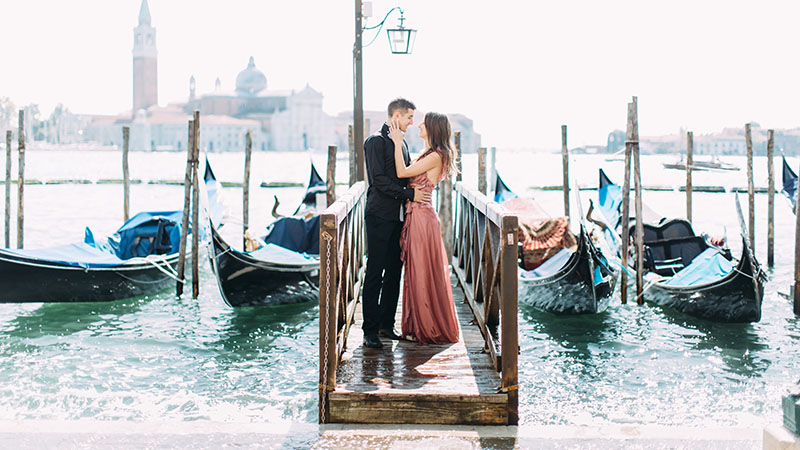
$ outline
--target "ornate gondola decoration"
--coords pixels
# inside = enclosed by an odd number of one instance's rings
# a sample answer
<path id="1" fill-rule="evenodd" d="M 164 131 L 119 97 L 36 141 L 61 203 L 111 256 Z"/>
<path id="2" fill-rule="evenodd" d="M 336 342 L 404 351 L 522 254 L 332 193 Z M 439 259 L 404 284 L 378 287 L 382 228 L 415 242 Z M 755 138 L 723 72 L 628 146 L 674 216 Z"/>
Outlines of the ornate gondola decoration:
<path id="1" fill-rule="evenodd" d="M 590 314 L 604 311 L 608 305 L 616 283 L 617 274 L 603 254 L 594 244 L 581 217 L 579 235 L 568 239 L 570 246 L 575 249 L 564 248 L 542 261 L 536 261 L 539 265 L 531 270 L 526 270 L 525 239 L 521 238 L 522 266 L 519 270 L 518 286 L 520 302 L 548 312 L 559 314 Z M 498 174 L 495 189 L 495 201 L 500 202 L 509 201 L 516 202 L 518 196 L 509 189 Z M 549 221 L 538 228 L 541 236 L 555 234 L 555 223 L 559 223 L 568 234 L 568 220 L 561 218 Z M 542 210 L 530 199 L 524 199 L 529 211 L 533 209 Z M 549 226 L 553 227 L 553 232 L 544 229 Z M 549 240 L 561 238 L 550 236 Z M 520 221 L 525 222 L 524 216 Z"/>
<path id="2" fill-rule="evenodd" d="M 733 260 L 727 247 L 716 247 L 708 238 L 695 235 L 690 223 L 682 219 L 666 219 L 644 224 L 645 288 L 643 294 L 645 299 L 695 317 L 718 322 L 758 322 L 761 317 L 761 304 L 767 275 L 761 269 L 750 248 L 747 237 L 746 228 L 737 195 L 735 202 L 740 224 L 742 241 L 742 256 L 737 260 Z M 620 203 L 615 201 L 620 187 L 612 182 L 600 168 L 598 197 L 600 209 L 610 223 L 617 223 L 615 230 L 617 235 L 622 225 L 618 223 Z M 632 221 L 628 226 L 633 227 Z"/>
<path id="3" fill-rule="evenodd" d="M 123 224 L 113 235 L 97 240 L 87 226 L 83 241 L 50 248 L 23 250 L 0 249 L 0 303 L 55 302 L 97 302 L 110 301 L 155 293 L 173 285 L 177 277 L 175 270 L 177 264 L 182 212 L 178 211 L 143 212 L 136 215 Z"/>
<path id="4" fill-rule="evenodd" d="M 211 221 L 211 248 L 209 252 L 212 268 L 217 279 L 221 295 L 227 304 L 233 307 L 246 306 L 269 306 L 313 301 L 317 299 L 319 276 L 319 216 L 316 212 L 316 193 L 325 191 L 325 184 L 312 164 L 310 182 L 303 199 L 294 216 L 279 218 L 268 227 L 262 248 L 249 252 L 236 250 L 226 243 L 215 227 L 220 223 Z M 210 196 L 212 192 L 217 193 L 216 180 L 207 165 L 205 183 L 209 192 L 209 207 L 210 211 L 219 210 Z"/>

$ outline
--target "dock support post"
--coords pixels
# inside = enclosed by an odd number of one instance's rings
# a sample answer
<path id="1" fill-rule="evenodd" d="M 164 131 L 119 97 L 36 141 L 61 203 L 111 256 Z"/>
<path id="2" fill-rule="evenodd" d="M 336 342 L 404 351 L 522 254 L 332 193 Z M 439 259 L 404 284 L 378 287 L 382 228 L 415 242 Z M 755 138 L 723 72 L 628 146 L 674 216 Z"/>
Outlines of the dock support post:
<path id="1" fill-rule="evenodd" d="M 693 132 L 689 131 L 687 134 L 687 148 L 686 171 L 686 216 L 688 222 L 692 223 L 692 176 L 693 154 Z"/>
<path id="2" fill-rule="evenodd" d="M 621 264 L 623 268 L 621 275 L 620 287 L 621 303 L 626 305 L 627 301 L 627 276 L 628 258 L 630 239 L 629 231 L 630 201 L 630 185 L 631 159 L 633 136 L 633 118 L 631 110 L 632 106 L 629 102 L 627 115 L 624 172 L 622 191 L 622 215 L 620 222 L 622 228 L 621 233 Z"/>
<path id="3" fill-rule="evenodd" d="M 129 144 L 130 128 L 126 126 L 122 127 L 123 137 L 122 161 L 123 181 L 123 220 L 126 221 L 130 218 L 130 190 L 129 167 L 128 160 Z"/>
<path id="4" fill-rule="evenodd" d="M 747 168 L 748 190 L 748 207 L 749 211 L 748 230 L 749 242 L 753 253 L 755 256 L 755 230 L 754 195 L 753 168 L 753 151 L 751 133 L 751 123 L 746 123 L 745 128 L 746 147 L 747 155 Z"/>
<path id="5" fill-rule="evenodd" d="M 329 423 L 330 417 L 330 406 L 328 400 L 328 394 L 336 387 L 336 375 L 338 356 L 337 334 L 338 314 L 337 292 L 340 288 L 338 282 L 339 278 L 338 271 L 338 219 L 336 213 L 322 213 L 320 219 L 320 288 L 319 301 L 320 321 L 319 352 L 320 358 L 319 365 L 320 369 L 319 390 L 319 423 Z"/>
<path id="6" fill-rule="evenodd" d="M 773 162 L 774 146 L 774 130 L 768 130 L 767 153 L 768 179 L 768 220 L 767 243 L 767 263 L 769 268 L 774 267 L 774 195 L 775 191 L 774 180 L 774 166 Z"/>
<path id="7" fill-rule="evenodd" d="M 349 150 L 348 148 L 349 162 L 349 186 L 352 186 L 356 181 L 356 166 L 355 149 L 353 137 L 353 126 L 348 124 L 348 142 Z"/>
<path id="8" fill-rule="evenodd" d="M 187 160 L 184 183 L 184 204 L 182 222 L 180 246 L 179 247 L 179 257 L 177 271 L 177 297 L 182 296 L 185 279 L 185 264 L 187 244 L 187 239 L 189 227 L 189 217 L 191 213 L 190 206 L 191 208 L 192 173 L 193 157 L 194 153 L 193 144 L 193 121 L 189 119 L 188 124 Z"/>
<path id="9" fill-rule="evenodd" d="M 25 155 L 25 142 L 24 119 L 24 111 L 19 109 L 18 128 L 18 185 L 17 240 L 17 249 L 23 249 L 24 215 L 24 177 Z"/>
<path id="10" fill-rule="evenodd" d="M 634 96 L 632 101 L 633 133 L 633 140 L 632 145 L 634 164 L 635 207 L 636 234 L 635 238 L 636 246 L 636 283 L 637 305 L 643 305 L 643 275 L 644 271 L 643 258 L 643 242 L 644 236 L 642 210 L 641 168 L 640 165 L 640 148 L 638 138 L 638 112 L 637 97 Z"/>
<path id="11" fill-rule="evenodd" d="M 487 194 L 486 164 L 486 154 L 487 150 L 486 147 L 480 147 L 478 150 L 478 180 L 477 184 L 479 192 L 485 195 Z"/>
<path id="12" fill-rule="evenodd" d="M 456 148 L 456 181 L 462 181 L 462 158 L 461 135 L 461 131 L 454 131 L 454 140 Z"/>
<path id="13" fill-rule="evenodd" d="M 326 200 L 327 202 L 326 207 L 332 205 L 334 202 L 336 197 L 335 190 L 335 178 L 336 160 L 337 146 L 331 144 L 328 148 L 327 173 L 326 184 Z"/>
<path id="14" fill-rule="evenodd" d="M 518 338 L 518 278 L 517 274 L 518 242 L 518 220 L 516 216 L 502 216 L 502 223 L 502 274 L 501 280 L 502 286 L 501 343 L 502 388 L 508 395 L 508 425 L 517 425 L 519 420 L 518 407 L 518 351 L 519 347 Z"/>
<path id="15" fill-rule="evenodd" d="M 7 129 L 6 136 L 6 165 L 5 188 L 5 219 L 4 223 L 5 227 L 5 242 L 4 244 L 5 248 L 10 248 L 11 244 L 10 241 L 11 199 L 11 185 L 12 157 L 12 131 Z"/>
<path id="16" fill-rule="evenodd" d="M 562 152 L 562 171 L 563 177 L 562 185 L 564 204 L 564 213 L 565 217 L 570 217 L 569 198 L 569 159 L 567 141 L 567 125 L 562 125 L 561 128 Z"/>
<path id="17" fill-rule="evenodd" d="M 252 149 L 252 131 L 248 130 L 246 134 L 245 161 L 243 183 L 243 228 L 242 232 L 243 246 L 242 245 L 243 251 L 246 251 L 246 244 L 247 240 L 245 234 L 249 228 L 249 198 L 250 176 Z"/>
<path id="18" fill-rule="evenodd" d="M 193 190 L 192 201 L 193 206 L 192 213 L 192 290 L 194 299 L 199 298 L 199 237 L 201 226 L 199 222 L 199 171 L 198 167 L 199 153 L 199 128 L 200 114 L 199 110 L 194 110 L 193 127 L 193 177 L 192 188 Z"/>

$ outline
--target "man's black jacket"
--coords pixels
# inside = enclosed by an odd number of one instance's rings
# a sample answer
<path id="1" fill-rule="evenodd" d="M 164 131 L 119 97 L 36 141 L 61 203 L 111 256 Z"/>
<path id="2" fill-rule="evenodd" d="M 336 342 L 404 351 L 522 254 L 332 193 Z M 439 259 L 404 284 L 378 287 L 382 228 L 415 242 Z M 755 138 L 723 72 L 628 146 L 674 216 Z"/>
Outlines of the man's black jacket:
<path id="1" fill-rule="evenodd" d="M 389 135 L 389 126 L 384 123 L 379 133 L 369 136 L 364 145 L 367 175 L 369 185 L 367 193 L 367 201 L 365 215 L 373 215 L 389 221 L 400 221 L 400 207 L 406 200 L 413 201 L 415 189 L 406 187 L 408 180 L 397 177 L 394 155 L 394 144 Z M 410 161 L 407 144 L 404 140 L 402 144 L 403 157 L 407 166 Z"/>

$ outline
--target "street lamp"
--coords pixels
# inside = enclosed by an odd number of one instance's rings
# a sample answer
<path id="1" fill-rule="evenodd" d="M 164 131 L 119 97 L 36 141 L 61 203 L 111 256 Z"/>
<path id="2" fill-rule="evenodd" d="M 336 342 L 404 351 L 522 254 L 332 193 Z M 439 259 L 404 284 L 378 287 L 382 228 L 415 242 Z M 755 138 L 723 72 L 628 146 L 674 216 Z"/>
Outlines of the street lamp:
<path id="1" fill-rule="evenodd" d="M 355 0 L 355 41 L 353 50 L 354 66 L 354 115 L 353 136 L 356 158 L 356 181 L 363 181 L 365 177 L 364 140 L 364 126 L 362 68 L 362 56 L 363 48 L 373 43 L 378 36 L 390 14 L 396 10 L 400 12 L 399 24 L 397 28 L 387 29 L 387 35 L 389 39 L 390 47 L 393 54 L 411 54 L 417 30 L 403 27 L 403 21 L 405 20 L 403 10 L 399 7 L 391 8 L 380 23 L 371 27 L 363 27 L 362 0 Z M 362 45 L 363 31 L 378 29 L 375 37 L 366 46 Z"/>

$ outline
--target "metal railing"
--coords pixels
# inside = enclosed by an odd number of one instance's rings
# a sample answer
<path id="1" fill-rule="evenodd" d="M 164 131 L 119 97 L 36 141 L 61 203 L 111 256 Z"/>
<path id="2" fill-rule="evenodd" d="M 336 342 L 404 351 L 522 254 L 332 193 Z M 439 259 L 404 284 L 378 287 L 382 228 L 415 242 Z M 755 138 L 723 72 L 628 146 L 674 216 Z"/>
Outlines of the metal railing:
<path id="1" fill-rule="evenodd" d="M 510 425 L 518 424 L 518 284 L 518 217 L 497 203 L 488 200 L 486 196 L 457 182 L 454 191 L 455 215 L 454 238 L 452 266 L 485 340 L 485 348 L 494 366 L 501 374 L 500 391 L 508 393 L 508 416 Z"/>
<path id="2" fill-rule="evenodd" d="M 366 184 L 361 180 L 355 184 L 320 215 L 320 271 L 319 278 L 320 332 L 319 423 L 329 423 L 328 393 L 335 389 L 337 367 L 346 348 L 347 338 L 363 283 L 365 272 L 366 243 L 365 238 L 364 217 L 366 198 Z"/>

